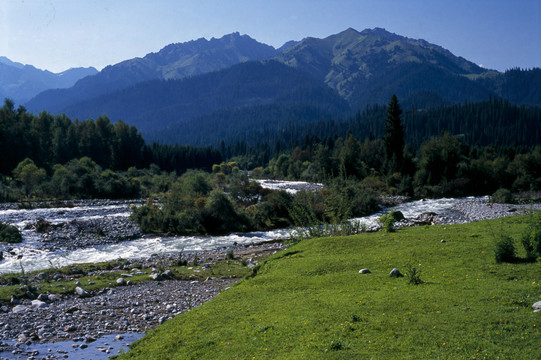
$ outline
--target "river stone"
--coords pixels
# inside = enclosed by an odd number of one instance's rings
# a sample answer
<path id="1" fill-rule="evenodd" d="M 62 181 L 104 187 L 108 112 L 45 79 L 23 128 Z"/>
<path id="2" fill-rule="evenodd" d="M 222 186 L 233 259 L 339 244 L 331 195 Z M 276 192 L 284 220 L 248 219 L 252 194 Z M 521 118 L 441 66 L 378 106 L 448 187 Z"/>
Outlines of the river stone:
<path id="1" fill-rule="evenodd" d="M 153 273 L 149 275 L 151 279 L 155 280 L 157 281 L 162 280 L 162 275 L 159 273 Z"/>
<path id="2" fill-rule="evenodd" d="M 393 277 L 401 277 L 405 276 L 396 268 L 393 268 L 390 273 L 390 276 Z"/>
<path id="3" fill-rule="evenodd" d="M 534 312 L 541 312 L 541 301 L 534 303 L 532 306 L 534 310 Z"/>
<path id="4" fill-rule="evenodd" d="M 67 325 L 62 329 L 66 332 L 75 332 L 77 330 L 77 326 L 73 325 L 74 324 L 70 324 L 68 325 Z"/>
<path id="5" fill-rule="evenodd" d="M 364 268 L 358 271 L 360 272 L 358 273 L 363 274 L 368 274 L 372 272 L 368 269 Z"/>
<path id="6" fill-rule="evenodd" d="M 75 290 L 75 291 L 79 297 L 89 297 L 90 295 L 87 291 L 80 287 L 76 287 Z"/>
<path id="7" fill-rule="evenodd" d="M 39 309 L 48 307 L 48 304 L 40 300 L 32 300 L 32 308 L 36 308 Z"/>
<path id="8" fill-rule="evenodd" d="M 85 341 L 86 343 L 90 343 L 96 341 L 96 340 L 97 339 L 92 336 L 88 334 L 86 334 L 85 337 Z"/>
<path id="9" fill-rule="evenodd" d="M 21 313 L 29 310 L 30 309 L 26 306 L 22 305 L 16 305 L 12 310 L 13 313 Z"/>

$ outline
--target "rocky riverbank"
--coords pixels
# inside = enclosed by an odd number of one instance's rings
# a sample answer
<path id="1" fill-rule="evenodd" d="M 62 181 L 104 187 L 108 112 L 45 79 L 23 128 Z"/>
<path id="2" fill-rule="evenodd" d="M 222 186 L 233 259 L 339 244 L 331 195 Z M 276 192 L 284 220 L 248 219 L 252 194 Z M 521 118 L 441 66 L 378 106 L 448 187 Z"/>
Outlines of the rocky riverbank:
<path id="1" fill-rule="evenodd" d="M 79 283 L 77 274 L 67 274 L 59 272 L 51 276 L 50 282 L 72 281 L 78 287 L 74 293 L 65 294 L 32 293 L 32 286 L 20 285 L 27 288 L 26 296 L 22 298 L 13 298 L 11 303 L 0 303 L 0 340 L 0 359 L 6 358 L 25 359 L 30 358 L 37 359 L 78 358 L 87 351 L 97 348 L 105 355 L 112 353 L 113 347 L 105 346 L 97 340 L 107 335 L 120 334 L 116 340 L 121 340 L 126 333 L 143 333 L 177 315 L 210 300 L 237 280 L 235 275 L 215 277 L 210 276 L 198 281 L 194 275 L 186 280 L 177 280 L 175 272 L 153 269 L 146 282 L 131 284 L 129 280 L 132 275 L 142 274 L 141 269 L 164 268 L 178 264 L 179 258 L 171 255 L 160 256 L 156 255 L 149 258 L 119 261 L 118 265 L 109 270 L 99 269 L 84 274 L 90 276 L 100 276 L 110 271 L 120 271 L 127 273 L 117 280 L 115 287 L 103 289 L 94 293 L 83 289 L 90 284 Z M 181 259 L 190 264 L 200 262 L 200 270 L 194 270 L 198 275 L 202 275 L 231 253 L 249 269 L 257 264 L 257 258 L 265 257 L 283 248 L 283 244 L 275 241 L 253 246 L 236 246 L 208 251 L 183 254 Z M 64 346 L 60 352 L 51 351 L 44 354 L 36 354 L 36 349 L 42 344 L 68 341 L 69 346 Z M 40 280 L 45 273 L 38 273 L 28 278 L 30 283 Z M 96 359 L 96 355 L 88 358 Z"/>
<path id="2" fill-rule="evenodd" d="M 16 345 L 0 345 L 0 351 L 6 350 L 15 355 L 33 354 L 32 344 L 71 340 L 74 348 L 84 349 L 91 346 L 96 339 L 108 334 L 142 333 L 161 324 L 174 316 L 189 310 L 211 299 L 232 284 L 236 279 L 209 279 L 205 281 L 184 281 L 180 280 L 152 281 L 130 286 L 116 287 L 112 289 L 104 289 L 94 296 L 84 297 L 73 295 L 64 295 L 48 296 L 45 301 L 35 300 L 25 300 L 10 311 L 0 316 L 0 338 L 16 340 Z M 55 357 L 63 357 L 63 354 L 56 354 Z"/>
<path id="3" fill-rule="evenodd" d="M 58 251 L 73 250 L 90 246 L 110 244 L 140 238 L 143 234 L 138 226 L 127 217 L 107 217 L 87 219 L 75 219 L 57 224 L 53 224 L 45 220 L 41 219 L 34 223 L 27 226 L 27 229 L 33 230 L 41 235 L 42 248 L 51 251 Z"/>

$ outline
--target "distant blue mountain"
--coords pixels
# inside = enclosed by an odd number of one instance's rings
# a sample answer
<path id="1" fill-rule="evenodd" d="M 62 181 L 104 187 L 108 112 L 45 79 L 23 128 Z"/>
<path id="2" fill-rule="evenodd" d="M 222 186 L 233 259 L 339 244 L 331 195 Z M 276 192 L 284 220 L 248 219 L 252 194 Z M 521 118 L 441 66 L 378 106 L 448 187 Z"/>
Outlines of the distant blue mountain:
<path id="1" fill-rule="evenodd" d="M 43 91 L 50 89 L 65 88 L 71 87 L 79 80 L 87 76 L 94 75 L 99 72 L 93 67 L 87 68 L 73 68 L 60 73 L 55 73 L 45 70 L 41 70 L 30 65 L 26 65 L 12 61 L 6 57 L 0 55 L 0 95 L 2 99 L 8 97 L 20 104 L 24 103 Z"/>
<path id="2" fill-rule="evenodd" d="M 386 104 L 393 93 L 397 95 L 403 108 L 427 109 L 434 106 L 484 101 L 491 97 L 506 99 L 516 104 L 541 106 L 541 69 L 526 70 L 514 69 L 503 73 L 485 69 L 439 46 L 420 39 L 411 39 L 376 28 L 360 31 L 349 29 L 322 39 L 309 37 L 297 42 L 289 42 L 277 50 L 247 36 L 235 33 L 211 40 L 201 39 L 180 44 L 168 45 L 158 52 L 107 67 L 97 74 L 81 79 L 72 88 L 43 91 L 25 105 L 29 111 L 36 113 L 45 110 L 54 113 L 66 113 L 69 117 L 84 119 L 106 114 L 114 121 L 121 119 L 147 133 L 154 133 L 158 140 L 165 134 L 172 143 L 188 133 L 201 144 L 205 144 L 211 135 L 214 140 L 229 135 L 230 130 L 240 131 L 264 128 L 269 123 L 279 127 L 285 125 L 274 118 L 280 117 L 288 121 L 308 122 L 323 117 L 328 118 L 376 104 Z"/>
<path id="3" fill-rule="evenodd" d="M 130 59 L 105 68 L 99 73 L 94 76 L 79 81 L 73 88 L 64 90 L 49 90 L 36 97 L 26 104 L 28 110 L 38 112 L 45 109 L 53 113 L 62 112 L 67 107 L 73 104 L 129 87 L 141 82 L 151 80 L 164 80 L 181 79 L 227 68 L 239 63 L 250 61 L 267 59 L 277 54 L 276 50 L 271 46 L 260 43 L 248 36 L 237 33 L 233 33 L 218 39 L 214 38 L 207 40 L 203 38 L 187 42 L 168 45 L 156 53 L 151 53 L 141 58 Z"/>

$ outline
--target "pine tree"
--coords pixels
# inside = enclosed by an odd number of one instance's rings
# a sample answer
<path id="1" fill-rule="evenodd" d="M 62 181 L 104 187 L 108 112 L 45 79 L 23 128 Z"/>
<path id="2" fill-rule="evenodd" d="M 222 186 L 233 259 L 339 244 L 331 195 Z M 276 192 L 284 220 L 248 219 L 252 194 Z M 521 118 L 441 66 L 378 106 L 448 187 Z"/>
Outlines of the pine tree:
<path id="1" fill-rule="evenodd" d="M 401 120 L 402 111 L 398 102 L 398 100 L 395 94 L 393 94 L 388 105 L 386 113 L 386 122 L 384 126 L 385 134 L 383 138 L 385 146 L 387 170 L 391 173 L 401 171 L 403 163 L 404 135 L 404 129 Z"/>

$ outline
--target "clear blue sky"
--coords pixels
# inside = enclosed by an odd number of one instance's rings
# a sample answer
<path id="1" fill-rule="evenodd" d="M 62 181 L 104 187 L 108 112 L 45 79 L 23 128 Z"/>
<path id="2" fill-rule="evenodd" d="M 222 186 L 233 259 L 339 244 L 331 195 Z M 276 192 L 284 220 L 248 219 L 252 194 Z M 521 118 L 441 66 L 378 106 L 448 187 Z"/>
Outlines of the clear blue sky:
<path id="1" fill-rule="evenodd" d="M 306 37 L 326 37 L 351 27 L 360 31 L 366 28 L 382 27 L 397 34 L 413 38 L 421 38 L 444 47 L 454 53 L 485 67 L 502 71 L 515 66 L 524 68 L 541 67 L 541 0 L 303 0 L 37 0 L 0 0 L 0 56 L 6 56 L 12 60 L 57 72 L 73 67 L 93 66 L 99 69 L 126 59 L 143 56 L 150 52 L 156 52 L 168 44 L 202 38 L 219 37 L 236 31 L 278 48 L 287 40 L 300 40 Z"/>

